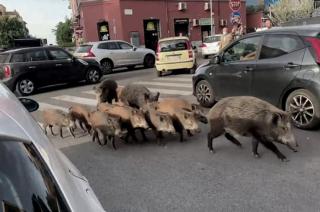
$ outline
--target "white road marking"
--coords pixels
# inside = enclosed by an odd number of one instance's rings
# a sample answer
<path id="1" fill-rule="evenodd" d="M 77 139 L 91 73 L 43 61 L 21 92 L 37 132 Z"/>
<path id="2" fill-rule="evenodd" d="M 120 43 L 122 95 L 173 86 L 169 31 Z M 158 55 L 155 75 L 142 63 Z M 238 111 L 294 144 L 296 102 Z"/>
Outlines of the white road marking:
<path id="1" fill-rule="evenodd" d="M 149 82 L 145 81 L 145 82 L 140 81 L 138 82 L 133 83 L 135 84 L 150 85 L 158 86 L 171 87 L 175 87 L 179 88 L 177 87 L 184 88 L 192 88 L 192 84 L 175 83 L 171 82 Z"/>
<path id="2" fill-rule="evenodd" d="M 161 78 L 156 78 L 152 80 L 155 81 L 167 81 L 182 82 L 192 82 L 192 78 L 173 78 L 163 77 Z"/>
<path id="3" fill-rule="evenodd" d="M 95 91 L 93 90 L 89 90 L 87 91 L 83 91 L 82 93 L 88 94 L 95 95 Z"/>
<path id="4" fill-rule="evenodd" d="M 177 95 L 192 95 L 192 91 L 184 91 L 180 90 L 164 89 L 154 88 L 150 88 L 148 89 L 152 92 L 160 92 L 160 96 L 162 94 Z"/>
<path id="5" fill-rule="evenodd" d="M 42 102 L 38 102 L 39 104 L 39 110 L 42 111 L 46 109 L 56 109 L 61 110 L 65 112 L 68 112 L 68 108 L 63 107 L 59 106 L 46 103 Z"/>
<path id="6" fill-rule="evenodd" d="M 44 128 L 43 125 L 43 123 L 39 122 L 38 123 L 42 129 Z"/>
<path id="7" fill-rule="evenodd" d="M 52 98 L 57 100 L 69 102 L 85 105 L 91 106 L 95 106 L 97 105 L 97 101 L 94 99 L 88 98 L 84 98 L 75 96 L 65 95 L 60 95 L 62 96 L 58 96 L 52 97 Z"/>

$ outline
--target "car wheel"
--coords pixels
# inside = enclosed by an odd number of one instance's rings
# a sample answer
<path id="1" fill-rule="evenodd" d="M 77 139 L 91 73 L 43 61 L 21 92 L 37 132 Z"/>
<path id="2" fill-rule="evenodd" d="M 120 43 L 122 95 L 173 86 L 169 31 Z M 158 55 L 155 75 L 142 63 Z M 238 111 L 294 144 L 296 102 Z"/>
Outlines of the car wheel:
<path id="1" fill-rule="evenodd" d="M 132 66 L 128 66 L 127 69 L 132 70 L 135 68 L 135 65 L 130 65 Z"/>
<path id="2" fill-rule="evenodd" d="M 158 77 L 162 77 L 162 71 L 157 71 L 157 75 Z"/>
<path id="3" fill-rule="evenodd" d="M 155 57 L 152 55 L 149 54 L 145 56 L 144 61 L 144 67 L 146 68 L 150 68 L 154 67 L 155 61 Z"/>
<path id="4" fill-rule="evenodd" d="M 101 78 L 101 74 L 99 70 L 98 69 L 94 67 L 90 67 L 87 72 L 86 77 L 87 84 L 88 83 L 93 84 L 99 82 L 100 78 Z"/>
<path id="5" fill-rule="evenodd" d="M 16 84 L 16 89 L 20 95 L 24 96 L 31 95 L 36 89 L 36 88 L 35 84 L 33 80 L 29 78 L 22 78 L 18 80 Z"/>
<path id="6" fill-rule="evenodd" d="M 286 101 L 286 104 L 285 109 L 291 114 L 291 118 L 294 125 L 299 128 L 304 129 L 311 129 L 315 127 L 319 124 L 320 118 L 320 106 L 319 102 L 315 96 L 309 91 L 304 89 L 298 89 L 300 90 L 296 90 L 289 95 Z"/>
<path id="7" fill-rule="evenodd" d="M 197 83 L 196 88 L 196 96 L 197 100 L 200 104 L 201 105 L 205 107 L 209 107 L 213 106 L 214 102 L 215 102 L 214 93 L 211 85 L 205 80 L 201 80 L 201 81 Z"/>
<path id="8" fill-rule="evenodd" d="M 111 61 L 109 60 L 103 60 L 101 63 L 102 68 L 104 72 L 108 74 L 112 72 L 113 70 L 113 65 Z"/>

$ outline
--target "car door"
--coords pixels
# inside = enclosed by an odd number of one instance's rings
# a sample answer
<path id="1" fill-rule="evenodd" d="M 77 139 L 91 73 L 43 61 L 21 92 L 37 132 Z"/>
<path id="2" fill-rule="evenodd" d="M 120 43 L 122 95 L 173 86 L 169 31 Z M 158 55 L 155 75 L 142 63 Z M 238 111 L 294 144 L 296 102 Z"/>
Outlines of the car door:
<path id="1" fill-rule="evenodd" d="M 80 69 L 81 67 L 76 64 L 74 60 L 73 62 L 72 56 L 65 51 L 61 49 L 49 48 L 47 51 L 53 67 L 58 82 L 66 82 L 76 80 L 82 77 L 82 73 L 80 73 Z"/>
<path id="2" fill-rule="evenodd" d="M 102 42 L 97 45 L 96 53 L 98 54 L 101 59 L 103 59 L 107 58 L 112 60 L 114 67 L 122 66 L 123 62 L 123 58 L 121 58 L 121 54 L 119 46 L 117 42 L 113 41 L 109 41 L 105 42 Z"/>
<path id="3" fill-rule="evenodd" d="M 212 78 L 212 84 L 215 85 L 216 89 L 217 98 L 221 98 L 229 96 L 249 95 L 251 94 L 252 72 L 256 66 L 256 60 L 260 45 L 262 39 L 261 36 L 252 36 L 254 37 L 245 38 L 237 41 L 224 51 L 221 56 L 221 63 L 216 65 L 214 69 L 212 69 L 212 73 L 208 73 Z"/>
<path id="4" fill-rule="evenodd" d="M 23 68 L 25 73 L 29 73 L 27 74 L 30 75 L 35 78 L 36 83 L 39 85 L 46 85 L 51 84 L 56 82 L 56 76 L 49 59 L 47 54 L 44 49 L 40 48 L 42 49 L 35 49 L 27 51 L 24 54 L 25 62 Z"/>
<path id="5" fill-rule="evenodd" d="M 294 78 L 297 73 L 300 69 L 305 51 L 304 45 L 301 39 L 297 35 L 281 34 L 269 34 L 264 36 L 263 43 L 261 48 L 261 52 L 255 69 L 253 72 L 253 81 L 252 86 L 253 96 L 259 97 L 276 105 L 279 103 L 281 94 L 284 90 Z"/>
<path id="6" fill-rule="evenodd" d="M 128 44 L 129 43 L 119 41 L 118 44 L 120 48 L 121 56 L 122 60 L 125 66 L 126 65 L 138 64 L 139 59 L 138 55 L 136 51 L 136 49 L 134 49 L 132 45 Z"/>

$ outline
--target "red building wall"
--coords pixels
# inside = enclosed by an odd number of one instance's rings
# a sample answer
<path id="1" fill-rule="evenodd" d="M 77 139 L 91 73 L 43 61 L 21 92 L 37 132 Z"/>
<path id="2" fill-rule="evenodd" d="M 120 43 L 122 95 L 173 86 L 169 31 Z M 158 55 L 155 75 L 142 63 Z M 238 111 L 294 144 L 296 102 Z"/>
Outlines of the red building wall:
<path id="1" fill-rule="evenodd" d="M 261 28 L 263 25 L 262 20 L 263 16 L 263 12 L 261 11 L 259 12 L 248 14 L 247 15 L 247 28 Z"/>
<path id="2" fill-rule="evenodd" d="M 187 0 L 181 1 L 187 3 L 187 9 L 184 11 L 178 11 L 178 1 L 172 0 L 121 0 L 109 0 L 111 1 L 93 2 L 83 2 L 80 6 L 81 22 L 84 29 L 84 37 L 85 41 L 98 41 L 97 23 L 102 20 L 108 21 L 109 25 L 110 35 L 111 39 L 118 39 L 130 41 L 130 32 L 134 31 L 138 31 L 140 35 L 140 43 L 144 45 L 144 31 L 143 20 L 150 19 L 160 19 L 160 37 L 174 36 L 174 19 L 179 18 L 189 18 L 189 27 L 190 37 L 192 41 L 201 41 L 201 26 L 192 27 L 192 19 L 210 18 L 210 10 L 206 11 L 204 9 L 204 3 L 210 1 L 200 0 Z M 215 26 L 215 33 L 221 33 L 222 27 L 218 26 L 221 19 L 227 20 L 228 25 L 231 29 L 230 21 L 231 9 L 230 9 L 228 0 L 221 0 L 219 1 L 213 1 L 214 22 Z M 246 25 L 246 11 L 245 0 L 241 1 L 240 15 L 241 13 L 242 24 Z M 133 13 L 132 15 L 124 15 L 124 9 L 132 9 Z"/>

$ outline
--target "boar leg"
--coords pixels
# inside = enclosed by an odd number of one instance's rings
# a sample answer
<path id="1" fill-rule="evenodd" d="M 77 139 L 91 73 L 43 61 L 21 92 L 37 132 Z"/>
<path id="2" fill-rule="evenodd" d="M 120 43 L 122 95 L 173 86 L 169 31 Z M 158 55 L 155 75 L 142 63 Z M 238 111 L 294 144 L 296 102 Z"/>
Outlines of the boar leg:
<path id="1" fill-rule="evenodd" d="M 115 143 L 115 136 L 108 136 L 109 138 L 110 141 L 111 139 L 112 145 L 115 151 L 117 149 Z"/>
<path id="2" fill-rule="evenodd" d="M 241 148 L 242 146 L 242 145 L 233 135 L 229 133 L 225 133 L 225 137 L 230 141 L 236 145 Z"/>
<path id="3" fill-rule="evenodd" d="M 260 154 L 258 152 L 258 147 L 259 141 L 257 139 L 253 138 L 252 139 L 252 151 L 253 155 L 257 158 L 260 158 Z"/>
<path id="4" fill-rule="evenodd" d="M 279 159 L 284 162 L 286 162 L 289 160 L 285 157 L 287 156 L 284 156 L 272 142 L 265 139 L 260 139 L 260 141 L 264 146 L 270 150 L 275 154 L 276 154 Z"/>
<path id="5" fill-rule="evenodd" d="M 96 138 L 97 138 L 98 134 L 96 130 L 94 130 L 92 136 L 92 142 L 95 142 Z"/>
<path id="6" fill-rule="evenodd" d="M 59 130 L 61 139 L 62 137 L 63 139 L 62 127 L 60 125 Z"/>
<path id="7" fill-rule="evenodd" d="M 48 125 L 46 124 L 44 124 L 43 127 L 45 135 L 47 135 L 47 129 Z"/>
<path id="8" fill-rule="evenodd" d="M 83 125 L 86 124 L 82 121 L 79 122 L 80 128 L 84 131 L 82 132 L 87 132 L 87 131 Z"/>
<path id="9" fill-rule="evenodd" d="M 208 146 L 210 152 L 215 153 L 215 150 L 213 148 L 213 144 L 212 146 L 213 140 L 213 139 L 221 135 L 221 134 L 220 132 L 211 130 L 208 134 L 207 136 Z"/>
<path id="10" fill-rule="evenodd" d="M 73 128 L 72 127 L 68 127 L 68 129 L 70 133 L 73 137 L 74 138 L 75 138 L 74 131 L 73 133 Z"/>
<path id="11" fill-rule="evenodd" d="M 100 129 L 97 129 L 97 137 L 99 145 L 104 145 L 105 143 L 105 137 L 103 133 L 102 133 Z M 102 138 L 100 141 L 100 136 Z M 104 143 L 101 142 L 102 139 Z"/>
<path id="12" fill-rule="evenodd" d="M 54 137 L 55 135 L 53 132 L 53 125 L 49 125 L 50 131 L 51 129 L 51 133 Z"/>
<path id="13" fill-rule="evenodd" d="M 190 137 L 194 136 L 193 135 L 190 130 L 185 130 L 187 131 L 187 135 Z"/>
<path id="14" fill-rule="evenodd" d="M 140 131 L 143 138 L 143 142 L 144 140 L 145 142 L 149 140 L 148 139 L 145 134 L 145 129 L 141 128 L 140 127 Z"/>

